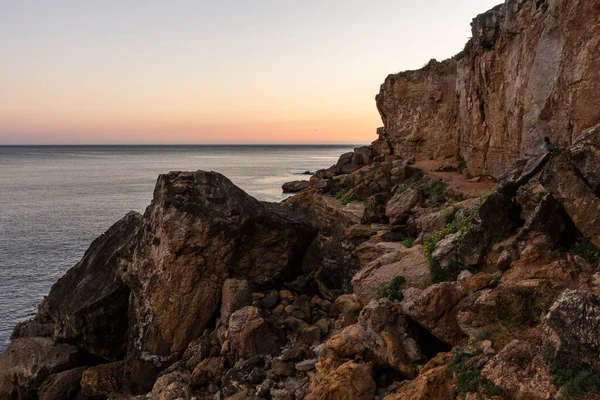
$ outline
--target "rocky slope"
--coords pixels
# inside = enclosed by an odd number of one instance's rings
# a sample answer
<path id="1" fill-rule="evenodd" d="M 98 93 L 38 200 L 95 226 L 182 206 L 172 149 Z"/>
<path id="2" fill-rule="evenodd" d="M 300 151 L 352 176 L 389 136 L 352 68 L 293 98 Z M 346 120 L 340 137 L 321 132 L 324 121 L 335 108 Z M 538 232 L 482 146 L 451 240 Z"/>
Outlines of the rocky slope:
<path id="1" fill-rule="evenodd" d="M 519 157 L 540 154 L 544 137 L 548 136 L 560 148 L 569 147 L 581 132 L 600 123 L 600 99 L 597 94 L 600 89 L 600 19 L 600 5 L 597 1 L 577 0 L 507 0 L 504 4 L 476 17 L 472 24 L 472 38 L 454 59 L 440 62 L 433 60 L 421 70 L 397 73 L 387 77 L 377 97 L 377 104 L 394 154 L 424 158 L 439 158 L 459 154 L 465 159 L 470 173 L 474 175 L 485 174 L 500 177 Z"/>
<path id="2" fill-rule="evenodd" d="M 342 155 L 334 167 L 316 172 L 297 194 L 280 203 L 264 203 L 252 198 L 220 174 L 209 172 L 174 172 L 159 176 L 152 202 L 143 215 L 130 212 L 92 243 L 83 258 L 54 285 L 33 319 L 16 326 L 8 349 L 0 357 L 0 399 L 153 399 L 273 399 L 466 399 L 600 399 L 600 125 L 578 131 L 592 122 L 574 117 L 585 106 L 579 101 L 552 103 L 570 125 L 552 126 L 552 136 L 564 149 L 531 155 L 520 146 L 529 140 L 524 133 L 513 153 L 485 146 L 485 171 L 500 152 L 514 165 L 498 179 L 468 176 L 477 169 L 474 156 L 466 154 L 463 128 L 476 135 L 456 113 L 468 113 L 460 95 L 449 99 L 462 64 L 485 59 L 499 68 L 477 85 L 495 82 L 496 92 L 481 88 L 498 125 L 503 107 L 491 100 L 497 93 L 510 93 L 509 83 L 496 83 L 504 73 L 508 48 L 520 41 L 525 66 L 533 35 L 549 29 L 544 23 L 572 23 L 571 17 L 598 11 L 596 3 L 512 1 L 474 19 L 474 35 L 464 59 L 429 64 L 425 69 L 387 78 L 399 91 L 393 101 L 385 92 L 377 99 L 387 129 L 375 143 Z M 565 43 L 582 49 L 597 42 L 598 31 L 560 32 Z M 586 69 L 590 58 L 568 59 L 574 69 Z M 556 116 L 542 113 L 554 124 L 562 124 Z M 419 141 L 404 134 L 413 127 Z M 533 111 L 531 104 L 522 103 L 523 110 Z M 452 117 L 454 130 L 445 128 Z"/>

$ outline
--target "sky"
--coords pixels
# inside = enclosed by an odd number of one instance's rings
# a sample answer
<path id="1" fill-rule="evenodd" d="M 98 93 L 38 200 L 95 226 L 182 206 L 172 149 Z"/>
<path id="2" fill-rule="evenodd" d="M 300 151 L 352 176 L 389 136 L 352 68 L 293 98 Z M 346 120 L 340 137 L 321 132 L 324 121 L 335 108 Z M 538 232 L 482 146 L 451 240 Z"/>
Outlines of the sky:
<path id="1" fill-rule="evenodd" d="M 432 57 L 442 61 L 459 52 L 470 36 L 470 19 L 498 4 L 501 0 L 396 0 L 392 1 L 320 0 L 223 0 L 219 1 L 87 0 L 0 0 L 0 144 L 273 143 L 368 143 L 376 139 L 376 128 L 382 125 L 374 99 L 387 74 L 423 67 Z"/>

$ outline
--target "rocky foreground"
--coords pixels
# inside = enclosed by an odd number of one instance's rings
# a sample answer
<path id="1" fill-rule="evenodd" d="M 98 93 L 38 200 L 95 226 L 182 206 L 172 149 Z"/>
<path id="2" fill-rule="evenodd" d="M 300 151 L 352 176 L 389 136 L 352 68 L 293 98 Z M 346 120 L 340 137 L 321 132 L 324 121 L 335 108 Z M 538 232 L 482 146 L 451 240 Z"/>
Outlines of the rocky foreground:
<path id="1" fill-rule="evenodd" d="M 473 37 L 460 59 L 430 64 L 423 69 L 387 77 L 377 101 L 385 124 L 374 144 L 343 155 L 335 166 L 315 173 L 308 184 L 296 182 L 287 189 L 300 192 L 281 203 L 261 203 L 215 172 L 174 172 L 159 176 L 152 202 L 143 215 L 131 212 L 93 242 L 83 258 L 54 285 L 33 319 L 15 327 L 10 345 L 0 357 L 0 399 L 274 399 L 467 399 L 600 399 L 600 124 L 599 92 L 589 89 L 597 86 L 598 56 L 600 2 L 511 0 L 474 20 Z M 536 142 L 542 133 L 551 136 L 560 149 L 548 154 Z M 486 114 L 473 128 L 463 115 Z M 557 92 L 570 90 L 567 102 Z M 459 131 L 447 130 L 450 120 Z"/>

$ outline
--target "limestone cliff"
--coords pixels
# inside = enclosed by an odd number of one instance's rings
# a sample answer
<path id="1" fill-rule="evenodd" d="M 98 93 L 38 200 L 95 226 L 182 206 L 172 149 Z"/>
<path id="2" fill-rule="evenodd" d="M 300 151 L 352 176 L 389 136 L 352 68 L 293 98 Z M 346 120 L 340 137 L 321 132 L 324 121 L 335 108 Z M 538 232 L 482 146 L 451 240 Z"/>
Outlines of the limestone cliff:
<path id="1" fill-rule="evenodd" d="M 574 142 L 576 135 L 600 122 L 600 2 L 584 0 L 508 0 L 503 4 L 473 19 L 472 36 L 462 52 L 453 58 L 440 63 L 433 60 L 420 70 L 388 75 L 375 100 L 395 154 L 414 156 L 418 158 L 439 158 L 459 154 L 466 160 L 469 172 L 474 175 L 487 174 L 498 177 L 522 156 L 538 154 L 543 148 L 543 139 L 546 135 L 560 148 L 566 148 Z"/>

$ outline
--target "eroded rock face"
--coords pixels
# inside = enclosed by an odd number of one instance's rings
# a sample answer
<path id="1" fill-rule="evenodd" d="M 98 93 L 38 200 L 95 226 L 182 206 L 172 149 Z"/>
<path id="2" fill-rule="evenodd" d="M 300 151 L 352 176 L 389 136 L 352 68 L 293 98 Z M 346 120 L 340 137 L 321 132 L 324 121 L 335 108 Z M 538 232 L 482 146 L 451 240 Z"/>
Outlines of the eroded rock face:
<path id="1" fill-rule="evenodd" d="M 189 343 L 200 335 L 216 317 L 220 305 L 222 284 L 227 278 L 244 279 L 255 285 L 274 284 L 293 277 L 299 271 L 305 251 L 315 235 L 314 230 L 290 204 L 263 203 L 251 197 L 219 173 L 199 171 L 195 172 L 175 172 L 159 176 L 152 203 L 146 211 L 132 262 L 123 277 L 133 292 L 134 323 L 132 346 L 128 355 L 131 365 L 132 382 L 135 387 L 137 377 L 146 383 L 164 365 L 180 357 Z"/>
<path id="2" fill-rule="evenodd" d="M 109 360 L 115 360 L 123 357 L 127 342 L 126 334 L 128 325 L 129 288 L 121 280 L 122 271 L 131 260 L 133 248 L 141 222 L 142 216 L 138 213 L 130 212 L 91 244 L 81 261 L 54 284 L 49 294 L 39 307 L 38 321 L 54 323 L 54 339 L 74 343 L 88 352 Z"/>
<path id="3" fill-rule="evenodd" d="M 565 290 L 553 305 L 545 318 L 544 324 L 549 345 L 555 348 L 555 359 L 559 365 L 575 367 L 584 364 L 591 365 L 596 371 L 600 371 L 600 295 L 588 292 L 569 290 Z"/>
<path id="4" fill-rule="evenodd" d="M 583 0 L 536 1 L 532 0 L 509 0 L 504 4 L 476 17 L 472 24 L 472 39 L 457 58 L 439 63 L 431 62 L 419 71 L 410 71 L 388 76 L 381 87 L 377 103 L 391 147 L 399 154 L 406 153 L 419 158 L 440 158 L 455 154 L 458 147 L 472 174 L 488 174 L 498 177 L 522 156 L 543 153 L 543 138 L 548 135 L 558 148 L 567 148 L 581 131 L 600 123 L 600 60 L 597 56 L 600 39 L 596 32 L 599 23 L 600 3 Z"/>
<path id="5" fill-rule="evenodd" d="M 67 344 L 55 344 L 51 338 L 34 338 L 15 339 L 0 356 L 0 398 L 21 400 L 36 398 L 38 388 L 49 375 L 70 369 L 78 365 L 78 350 L 74 347 Z"/>
<path id="6" fill-rule="evenodd" d="M 372 378 L 372 371 L 370 366 L 366 364 L 361 364 L 349 361 L 334 369 L 326 360 L 317 364 L 318 382 L 305 399 L 310 400 L 324 399 L 337 400 L 353 399 L 360 400 L 371 400 L 376 392 L 376 385 Z"/>

